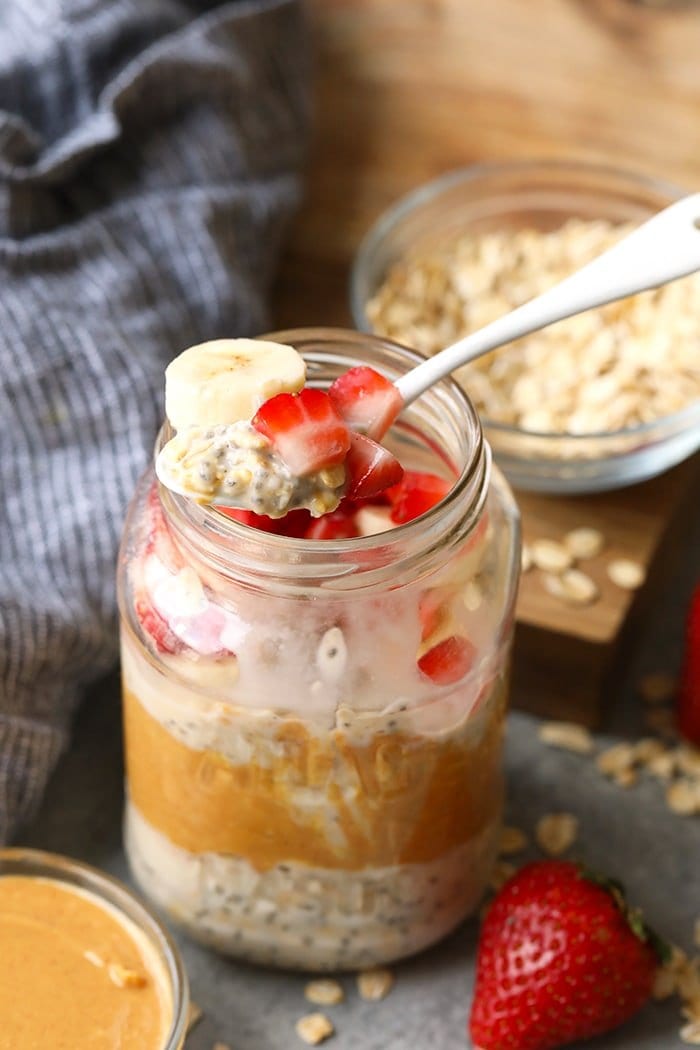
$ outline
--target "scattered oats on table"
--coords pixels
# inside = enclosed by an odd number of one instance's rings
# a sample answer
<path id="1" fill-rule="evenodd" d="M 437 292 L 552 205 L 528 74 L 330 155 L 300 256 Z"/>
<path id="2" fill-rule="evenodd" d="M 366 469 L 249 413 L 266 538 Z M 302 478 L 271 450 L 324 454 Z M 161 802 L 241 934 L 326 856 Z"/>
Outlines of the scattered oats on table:
<path id="1" fill-rule="evenodd" d="M 343 1001 L 344 997 L 344 992 L 342 987 L 336 980 L 330 979 L 318 979 L 310 982 L 305 986 L 304 995 L 308 1001 L 317 1005 L 335 1005 Z"/>
<path id="2" fill-rule="evenodd" d="M 530 548 L 532 559 L 536 567 L 546 572 L 560 574 L 571 567 L 573 563 L 573 556 L 562 544 L 554 540 L 546 539 L 537 539 L 531 543 Z"/>
<path id="3" fill-rule="evenodd" d="M 524 542 L 521 549 L 521 571 L 526 574 L 532 568 L 534 563 L 531 548 Z"/>
<path id="4" fill-rule="evenodd" d="M 589 605 L 597 600 L 599 596 L 599 590 L 594 580 L 590 576 L 577 569 L 573 568 L 566 570 L 559 575 L 555 575 L 551 573 L 545 573 L 543 577 L 543 584 L 548 593 L 561 600 L 573 605 L 584 606 Z"/>
<path id="5" fill-rule="evenodd" d="M 541 724 L 538 731 L 539 740 L 548 745 L 582 754 L 590 753 L 594 747 L 593 737 L 588 729 L 576 723 L 565 722 L 546 722 Z"/>
<path id="6" fill-rule="evenodd" d="M 213 1045 L 212 1050 L 231 1050 L 229 1045 L 219 1041 Z"/>
<path id="7" fill-rule="evenodd" d="M 544 852 L 552 856 L 557 856 L 565 852 L 575 841 L 578 835 L 579 821 L 572 813 L 553 813 L 541 817 L 536 824 L 535 835 L 537 843 Z"/>
<path id="8" fill-rule="evenodd" d="M 623 590 L 635 590 L 642 586 L 646 577 L 646 571 L 640 563 L 630 559 L 620 558 L 609 562 L 607 566 L 607 575 L 614 584 Z"/>
<path id="9" fill-rule="evenodd" d="M 512 826 L 503 826 L 501 833 L 499 849 L 499 854 L 506 855 L 522 852 L 528 846 L 528 839 L 526 835 L 520 828 Z"/>
<path id="10" fill-rule="evenodd" d="M 563 543 L 572 556 L 578 560 L 590 559 L 598 555 L 604 548 L 605 540 L 603 533 L 595 528 L 582 526 L 569 531 L 564 537 Z"/>
<path id="11" fill-rule="evenodd" d="M 700 812 L 700 792 L 695 784 L 685 779 L 679 779 L 669 785 L 666 794 L 666 802 L 669 809 L 680 815 L 688 816 Z"/>
<path id="12" fill-rule="evenodd" d="M 659 758 L 668 752 L 664 743 L 658 739 L 653 738 L 642 738 L 633 745 L 634 761 L 648 767 L 650 763 Z"/>
<path id="13" fill-rule="evenodd" d="M 334 1034 L 335 1029 L 330 1019 L 325 1015 L 319 1012 L 315 1012 L 303 1016 L 296 1022 L 295 1029 L 297 1034 L 302 1041 L 308 1045 L 317 1045 L 324 1041 Z"/>
<path id="14" fill-rule="evenodd" d="M 374 968 L 358 973 L 357 978 L 357 988 L 362 999 L 368 1001 L 378 1001 L 384 999 L 392 989 L 394 982 L 393 972 L 385 968 Z"/>
<path id="15" fill-rule="evenodd" d="M 687 1024 L 682 1027 L 679 1033 L 680 1039 L 688 1045 L 696 1046 L 700 1046 L 700 1020 L 687 1023 Z"/>
<path id="16" fill-rule="evenodd" d="M 621 742 L 612 746 L 599 754 L 596 759 L 596 764 L 601 773 L 612 778 L 631 768 L 635 762 L 635 748 L 631 743 Z"/>

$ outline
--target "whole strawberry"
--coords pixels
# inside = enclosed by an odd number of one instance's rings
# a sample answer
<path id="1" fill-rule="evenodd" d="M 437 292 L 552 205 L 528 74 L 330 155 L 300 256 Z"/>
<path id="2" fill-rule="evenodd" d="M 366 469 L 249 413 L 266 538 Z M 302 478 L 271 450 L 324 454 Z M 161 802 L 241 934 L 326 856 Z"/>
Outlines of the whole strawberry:
<path id="1" fill-rule="evenodd" d="M 678 727 L 683 736 L 696 746 L 700 747 L 700 584 L 695 590 L 692 596 L 686 623 L 686 646 L 678 697 Z"/>
<path id="2" fill-rule="evenodd" d="M 631 1017 L 648 1000 L 663 947 L 644 925 L 638 914 L 627 910 L 621 889 L 614 883 L 607 884 L 572 862 L 548 860 L 527 865 L 507 882 L 492 903 L 482 925 L 477 962 L 477 975 L 469 1027 L 473 1044 L 481 1050 L 547 1050 L 609 1031 Z"/>

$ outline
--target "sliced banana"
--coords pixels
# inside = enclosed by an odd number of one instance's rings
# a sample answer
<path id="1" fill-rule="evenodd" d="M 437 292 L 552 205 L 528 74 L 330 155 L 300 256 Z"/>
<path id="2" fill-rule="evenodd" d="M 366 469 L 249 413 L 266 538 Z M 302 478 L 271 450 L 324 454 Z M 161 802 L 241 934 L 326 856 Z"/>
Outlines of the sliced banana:
<path id="1" fill-rule="evenodd" d="M 206 426 L 251 419 L 262 403 L 281 392 L 297 393 L 304 385 L 306 377 L 305 361 L 294 348 L 284 344 L 252 339 L 220 339 L 196 345 L 184 351 L 170 363 L 165 372 L 165 397 L 166 415 L 176 431 L 188 426 Z"/>

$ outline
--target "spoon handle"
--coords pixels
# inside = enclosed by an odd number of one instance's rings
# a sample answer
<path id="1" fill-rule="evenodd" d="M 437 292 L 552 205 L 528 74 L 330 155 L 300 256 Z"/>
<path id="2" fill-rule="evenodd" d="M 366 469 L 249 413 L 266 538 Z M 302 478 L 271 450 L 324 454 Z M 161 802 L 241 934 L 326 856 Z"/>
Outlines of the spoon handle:
<path id="1" fill-rule="evenodd" d="M 657 214 L 621 241 L 586 265 L 539 296 L 444 349 L 395 381 L 406 405 L 435 383 L 466 363 L 496 348 L 561 320 L 633 294 L 670 282 L 700 269 L 700 193 L 681 199 Z"/>

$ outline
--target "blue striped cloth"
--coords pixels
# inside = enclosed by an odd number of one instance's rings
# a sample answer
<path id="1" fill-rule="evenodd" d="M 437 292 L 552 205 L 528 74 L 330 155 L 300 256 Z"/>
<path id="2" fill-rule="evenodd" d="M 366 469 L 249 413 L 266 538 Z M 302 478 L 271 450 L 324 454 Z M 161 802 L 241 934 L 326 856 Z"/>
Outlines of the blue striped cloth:
<path id="1" fill-rule="evenodd" d="M 117 659 L 114 565 L 125 509 L 138 476 L 147 464 L 162 413 L 163 368 L 186 345 L 210 338 L 259 332 L 267 326 L 266 299 L 288 218 L 297 202 L 307 116 L 306 38 L 297 0 L 3 0 L 0 13 L 0 557 L 0 842 L 8 840 L 34 812 L 55 762 L 67 743 L 71 714 L 85 685 L 107 671 Z"/>

